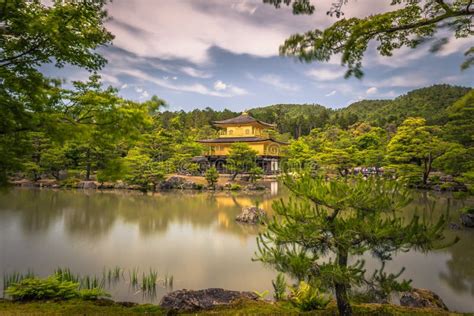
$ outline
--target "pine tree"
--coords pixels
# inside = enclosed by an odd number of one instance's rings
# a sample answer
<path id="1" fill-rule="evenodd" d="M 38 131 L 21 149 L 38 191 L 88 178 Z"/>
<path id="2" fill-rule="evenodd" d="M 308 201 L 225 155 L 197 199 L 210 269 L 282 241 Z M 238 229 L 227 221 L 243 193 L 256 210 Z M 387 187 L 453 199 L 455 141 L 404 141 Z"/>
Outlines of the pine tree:
<path id="1" fill-rule="evenodd" d="M 364 262 L 356 257 L 369 252 L 384 263 L 391 259 L 392 254 L 397 251 L 406 251 L 412 248 L 423 251 L 447 246 L 457 241 L 444 241 L 443 231 L 445 220 L 443 215 L 434 223 L 428 222 L 415 215 L 409 220 L 399 211 L 410 202 L 410 195 L 402 183 L 385 180 L 379 177 L 371 177 L 366 180 L 362 177 L 325 179 L 308 175 L 291 176 L 286 174 L 283 180 L 294 196 L 287 202 L 282 200 L 274 203 L 273 207 L 277 215 L 272 220 L 266 223 L 266 230 L 258 236 L 258 250 L 256 259 L 272 266 L 278 271 L 287 273 L 298 280 L 334 290 L 340 315 L 351 315 L 352 311 L 349 299 L 349 291 L 351 287 L 366 284 L 372 281 L 365 277 Z M 399 283 L 389 276 L 393 289 Z"/>

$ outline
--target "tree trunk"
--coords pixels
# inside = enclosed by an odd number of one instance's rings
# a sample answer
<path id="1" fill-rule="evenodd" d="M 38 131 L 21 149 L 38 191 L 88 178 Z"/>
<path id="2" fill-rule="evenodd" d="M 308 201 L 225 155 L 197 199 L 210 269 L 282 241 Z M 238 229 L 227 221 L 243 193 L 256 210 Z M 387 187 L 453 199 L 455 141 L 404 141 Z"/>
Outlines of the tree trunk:
<path id="1" fill-rule="evenodd" d="M 423 184 L 426 185 L 429 177 L 429 175 L 431 171 L 432 162 L 432 158 L 431 154 L 428 154 L 428 157 L 424 159 L 424 163 L 423 178 Z"/>
<path id="2" fill-rule="evenodd" d="M 86 158 L 86 179 L 84 180 L 89 181 L 90 179 L 91 170 L 90 153 L 90 149 L 87 149 Z"/>
<path id="3" fill-rule="evenodd" d="M 339 315 L 344 316 L 348 316 L 352 315 L 352 309 L 349 300 L 347 290 L 347 285 L 343 283 L 335 283 L 335 287 L 336 297 Z M 343 249 L 338 249 L 337 259 L 338 261 L 338 265 L 342 268 L 346 268 L 347 266 L 348 254 L 347 250 Z"/>

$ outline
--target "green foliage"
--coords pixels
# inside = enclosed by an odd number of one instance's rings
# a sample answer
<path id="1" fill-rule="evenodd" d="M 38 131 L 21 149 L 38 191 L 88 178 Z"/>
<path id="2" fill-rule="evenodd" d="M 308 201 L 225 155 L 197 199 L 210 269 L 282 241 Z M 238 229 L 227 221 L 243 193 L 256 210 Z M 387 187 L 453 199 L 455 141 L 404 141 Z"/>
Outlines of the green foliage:
<path id="1" fill-rule="evenodd" d="M 446 109 L 446 112 L 448 116 L 448 121 L 446 124 L 444 137 L 449 140 L 457 142 L 467 147 L 472 147 L 474 143 L 474 91 L 472 88 L 470 91 L 457 101 Z"/>
<path id="2" fill-rule="evenodd" d="M 93 288 L 91 289 L 81 289 L 79 292 L 79 297 L 84 300 L 96 300 L 100 298 L 111 297 L 111 295 L 104 290 L 99 288 Z"/>
<path id="3" fill-rule="evenodd" d="M 387 147 L 389 161 L 395 164 L 402 164 L 405 168 L 407 164 L 415 164 L 421 168 L 422 182 L 426 184 L 432 169 L 432 165 L 435 160 L 444 154 L 449 150 L 451 144 L 444 142 L 435 135 L 436 128 L 426 126 L 426 121 L 422 118 L 407 118 L 398 129 L 396 134 L 392 138 Z"/>
<path id="4" fill-rule="evenodd" d="M 260 167 L 254 167 L 249 170 L 249 181 L 253 183 L 261 179 L 264 173 L 263 169 Z"/>
<path id="5" fill-rule="evenodd" d="M 276 280 L 272 280 L 272 284 L 274 291 L 274 296 L 275 300 L 279 301 L 285 299 L 286 297 L 286 293 L 287 283 L 284 274 L 280 273 L 278 273 Z"/>
<path id="6" fill-rule="evenodd" d="M 149 186 L 152 186 L 153 192 L 156 188 L 157 184 L 164 180 L 166 172 L 165 165 L 162 163 L 154 161 L 149 156 L 145 154 L 141 154 L 139 149 L 131 149 L 125 159 L 125 179 L 130 183 L 139 185 L 145 190 L 147 190 Z"/>
<path id="7" fill-rule="evenodd" d="M 465 214 L 474 214 L 474 207 L 466 207 L 462 209 L 461 212 Z"/>
<path id="8" fill-rule="evenodd" d="M 363 75 L 362 68 L 363 56 L 371 41 L 377 41 L 377 51 L 383 56 L 392 56 L 394 51 L 403 47 L 414 48 L 434 37 L 445 21 L 454 26 L 450 30 L 456 38 L 466 38 L 472 35 L 470 16 L 474 15 L 474 11 L 470 2 L 465 0 L 447 1 L 442 0 L 412 1 L 395 0 L 391 2 L 393 9 L 359 18 L 353 17 L 338 20 L 324 30 L 317 29 L 308 31 L 303 34 L 295 34 L 288 38 L 280 48 L 280 54 L 285 55 L 296 56 L 303 61 L 328 61 L 332 56 L 341 55 L 341 63 L 347 67 L 346 77 L 354 76 L 360 79 Z M 313 14 L 315 7 L 307 0 L 284 0 L 287 5 L 292 4 L 294 14 Z M 343 15 L 343 7 L 349 0 L 338 0 L 333 2 L 331 8 L 327 11 L 330 16 L 334 15 L 338 18 Z M 433 43 L 432 51 L 438 51 L 449 41 L 445 38 Z M 462 66 L 463 70 L 471 65 L 472 59 L 468 55 L 472 52 L 472 48 L 466 53 L 468 59 Z M 264 0 L 264 2 L 270 3 L 278 8 L 283 0 Z"/>
<path id="9" fill-rule="evenodd" d="M 333 288 L 336 294 L 340 314 L 350 313 L 348 290 L 350 286 L 360 286 L 366 282 L 364 264 L 361 260 L 351 261 L 349 256 L 358 256 L 370 251 L 371 255 L 382 261 L 390 261 L 394 252 L 414 248 L 423 251 L 449 246 L 458 240 L 446 241 L 443 232 L 446 220 L 442 215 L 434 224 L 415 215 L 408 220 L 402 216 L 401 211 L 410 201 L 409 193 L 400 181 L 389 181 L 376 176 L 365 179 L 361 177 L 343 178 L 331 178 L 317 177 L 306 174 L 292 176 L 287 174 L 284 178 L 285 184 L 295 197 L 287 201 L 277 201 L 273 205 L 276 216 L 266 224 L 266 230 L 257 237 L 258 246 L 257 259 L 272 266 L 278 271 L 286 273 L 300 281 L 305 281 L 310 284 L 320 284 L 325 288 Z M 335 260 L 317 260 L 333 253 Z"/>
<path id="10" fill-rule="evenodd" d="M 240 191 L 242 189 L 241 185 L 237 184 L 238 183 L 233 183 L 232 185 L 231 183 L 230 190 L 233 191 Z"/>
<path id="11" fill-rule="evenodd" d="M 302 311 L 308 311 L 320 309 L 324 309 L 328 305 L 331 300 L 329 296 L 322 294 L 318 289 L 303 281 L 301 281 L 297 287 L 291 287 L 290 301 L 293 304 Z"/>
<path id="12" fill-rule="evenodd" d="M 256 167 L 256 162 L 257 152 L 250 148 L 249 144 L 237 142 L 232 144 L 226 161 L 226 167 L 229 171 L 233 173 L 232 180 L 234 180 L 239 173 L 247 172 L 252 169 Z"/>
<path id="13" fill-rule="evenodd" d="M 78 297 L 78 290 L 79 284 L 71 281 L 60 281 L 56 276 L 52 276 L 45 279 L 29 278 L 24 279 L 17 283 L 10 285 L 5 292 L 10 297 L 14 300 L 23 301 L 37 300 L 60 299 L 64 300 Z"/>
<path id="14" fill-rule="evenodd" d="M 269 293 L 269 291 L 267 290 L 262 291 L 264 292 L 260 292 L 255 290 L 254 293 L 257 295 L 260 300 L 264 300 Z"/>
<path id="15" fill-rule="evenodd" d="M 205 178 L 208 184 L 211 188 L 215 188 L 215 184 L 217 183 L 219 176 L 217 169 L 213 166 L 206 170 L 205 174 Z"/>

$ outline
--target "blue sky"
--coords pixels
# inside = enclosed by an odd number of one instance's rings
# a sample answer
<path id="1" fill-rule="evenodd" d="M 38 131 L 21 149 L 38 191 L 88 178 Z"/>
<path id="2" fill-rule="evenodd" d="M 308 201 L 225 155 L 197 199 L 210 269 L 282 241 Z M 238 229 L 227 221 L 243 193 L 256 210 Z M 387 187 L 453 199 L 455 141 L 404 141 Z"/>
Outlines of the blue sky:
<path id="1" fill-rule="evenodd" d="M 403 49 L 390 58 L 377 55 L 374 44 L 367 52 L 364 61 L 365 78 L 361 79 L 343 79 L 344 70 L 336 56 L 327 63 L 302 63 L 292 58 L 278 56 L 278 47 L 289 35 L 315 28 L 325 28 L 336 20 L 325 14 L 333 0 L 315 0 L 317 11 L 313 16 L 293 16 L 288 8 L 277 10 L 259 0 L 115 0 L 108 5 L 109 19 L 106 27 L 116 36 L 113 45 L 99 49 L 109 62 L 101 72 L 104 83 L 118 88 L 123 97 L 143 101 L 155 95 L 167 101 L 171 110 L 188 110 L 207 107 L 240 111 L 249 108 L 279 103 L 315 103 L 338 109 L 360 99 L 392 98 L 416 88 L 439 83 L 474 86 L 474 70 L 460 71 L 463 54 L 472 43 L 472 39 L 452 39 L 437 53 L 430 53 L 430 45 L 422 46 L 415 50 Z M 355 16 L 360 17 L 390 9 L 390 1 L 370 0 L 350 1 L 345 8 L 346 17 Z M 62 70 L 46 67 L 48 74 L 70 80 L 85 80 L 89 74 L 68 66 Z"/>

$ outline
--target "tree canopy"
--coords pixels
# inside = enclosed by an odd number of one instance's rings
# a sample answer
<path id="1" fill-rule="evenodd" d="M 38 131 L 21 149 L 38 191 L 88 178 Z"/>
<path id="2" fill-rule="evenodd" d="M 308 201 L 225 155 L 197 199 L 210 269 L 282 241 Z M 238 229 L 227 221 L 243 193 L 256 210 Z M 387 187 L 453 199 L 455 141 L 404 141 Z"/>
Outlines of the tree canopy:
<path id="1" fill-rule="evenodd" d="M 391 0 L 392 10 L 360 18 L 356 17 L 344 18 L 344 6 L 351 0 L 338 0 L 333 2 L 332 6 L 328 9 L 327 14 L 340 19 L 324 30 L 317 29 L 308 31 L 303 34 L 295 34 L 288 38 L 280 48 L 280 54 L 285 55 L 295 56 L 304 61 L 328 61 L 332 56 L 341 55 L 341 63 L 347 67 L 346 77 L 354 76 L 358 78 L 363 76 L 362 65 L 364 53 L 368 48 L 371 41 L 377 41 L 377 51 L 384 56 L 391 56 L 394 51 L 403 47 L 415 48 L 428 40 L 433 39 L 440 29 L 445 29 L 458 38 L 465 38 L 473 35 L 472 24 L 472 17 L 474 13 L 474 6 L 470 0 L 456 0 L 452 1 L 436 0 Z M 317 7 L 308 0 L 263 0 L 263 2 L 271 4 L 278 8 L 283 4 L 291 5 L 294 14 L 313 14 Z M 463 70 L 474 63 L 473 51 L 474 47 L 466 52 L 467 59 L 462 65 Z M 435 41 L 431 50 L 438 50 L 448 42 L 448 38 L 444 37 Z"/>

